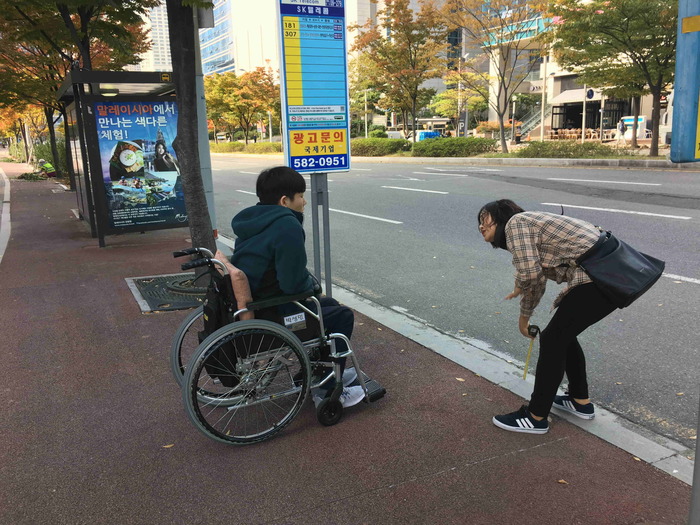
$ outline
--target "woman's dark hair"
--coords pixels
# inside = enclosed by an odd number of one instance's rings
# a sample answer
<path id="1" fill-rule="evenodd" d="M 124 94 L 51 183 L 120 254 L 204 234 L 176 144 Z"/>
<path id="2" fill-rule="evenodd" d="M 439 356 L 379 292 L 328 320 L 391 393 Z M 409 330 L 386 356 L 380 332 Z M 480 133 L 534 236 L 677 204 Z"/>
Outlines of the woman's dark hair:
<path id="1" fill-rule="evenodd" d="M 526 211 L 509 199 L 501 199 L 485 204 L 479 211 L 477 218 L 478 224 L 481 224 L 485 215 L 488 214 L 496 224 L 497 227 L 494 241 L 491 243 L 494 248 L 501 248 L 506 249 L 506 241 L 504 231 L 505 225 L 514 215 Z"/>
<path id="2" fill-rule="evenodd" d="M 289 167 L 283 166 L 279 166 L 263 170 L 258 177 L 256 184 L 256 192 L 261 204 L 277 204 L 283 195 L 291 199 L 298 193 L 304 193 L 306 190 L 306 183 L 303 177 L 296 171 Z"/>

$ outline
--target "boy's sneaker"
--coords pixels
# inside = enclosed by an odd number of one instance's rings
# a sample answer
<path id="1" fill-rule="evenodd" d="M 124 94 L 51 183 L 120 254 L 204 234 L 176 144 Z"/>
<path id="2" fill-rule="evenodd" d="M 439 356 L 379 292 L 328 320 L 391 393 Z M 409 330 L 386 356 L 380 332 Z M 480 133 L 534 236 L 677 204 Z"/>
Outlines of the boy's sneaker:
<path id="1" fill-rule="evenodd" d="M 340 397 L 341 405 L 342 403 L 343 408 L 348 408 L 353 406 L 359 403 L 364 399 L 365 395 L 364 391 L 361 386 L 357 386 L 345 387 Z"/>
<path id="2" fill-rule="evenodd" d="M 349 408 L 361 402 L 365 396 L 364 391 L 361 386 L 344 387 L 339 399 L 343 408 Z M 322 388 L 316 388 L 311 391 L 313 403 L 317 409 L 322 400 L 330 395 L 331 390 L 326 390 Z"/>
<path id="3" fill-rule="evenodd" d="M 562 396 L 559 395 L 555 396 L 553 404 L 556 408 L 569 412 L 582 419 L 590 420 L 595 417 L 594 406 L 592 402 L 585 405 L 580 404 L 573 399 L 568 393 Z"/>
<path id="4" fill-rule="evenodd" d="M 518 411 L 503 415 L 498 415 L 493 417 L 492 421 L 497 427 L 510 431 L 537 434 L 543 434 L 548 432 L 549 426 L 546 418 L 540 421 L 533 419 L 530 415 L 527 405 L 523 405 Z"/>
<path id="5" fill-rule="evenodd" d="M 342 377 L 343 387 L 347 387 L 353 383 L 357 378 L 357 370 L 353 367 L 351 368 L 346 368 L 343 373 Z"/>

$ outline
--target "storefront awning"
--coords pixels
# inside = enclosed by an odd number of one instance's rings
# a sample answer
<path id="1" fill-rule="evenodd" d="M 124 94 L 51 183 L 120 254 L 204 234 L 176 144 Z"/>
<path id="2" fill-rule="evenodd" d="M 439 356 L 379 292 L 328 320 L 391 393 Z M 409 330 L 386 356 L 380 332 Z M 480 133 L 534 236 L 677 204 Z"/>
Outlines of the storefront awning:
<path id="1" fill-rule="evenodd" d="M 587 102 L 596 101 L 600 101 L 601 96 L 599 91 L 596 91 L 589 88 L 588 90 L 581 88 L 564 91 L 548 102 L 552 105 L 561 105 L 569 103 L 582 103 L 584 99 L 586 91 L 593 91 L 593 97 L 587 99 Z"/>

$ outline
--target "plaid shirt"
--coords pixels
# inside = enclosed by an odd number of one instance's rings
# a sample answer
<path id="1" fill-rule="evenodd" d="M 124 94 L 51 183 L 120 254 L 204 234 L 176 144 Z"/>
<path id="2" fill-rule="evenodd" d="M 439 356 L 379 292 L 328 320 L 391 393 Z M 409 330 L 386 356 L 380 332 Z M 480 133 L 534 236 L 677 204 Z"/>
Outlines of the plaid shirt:
<path id="1" fill-rule="evenodd" d="M 521 315 L 529 317 L 539 303 L 546 289 L 546 280 L 550 279 L 558 283 L 567 282 L 568 286 L 560 293 L 554 302 L 553 309 L 557 307 L 566 293 L 574 287 L 592 281 L 581 268 L 569 266 L 578 257 L 594 245 L 600 235 L 600 229 L 590 223 L 577 219 L 545 212 L 522 212 L 513 216 L 505 226 L 505 233 L 508 250 L 513 256 L 512 262 L 516 269 L 515 276 L 515 285 L 522 290 L 521 301 Z"/>

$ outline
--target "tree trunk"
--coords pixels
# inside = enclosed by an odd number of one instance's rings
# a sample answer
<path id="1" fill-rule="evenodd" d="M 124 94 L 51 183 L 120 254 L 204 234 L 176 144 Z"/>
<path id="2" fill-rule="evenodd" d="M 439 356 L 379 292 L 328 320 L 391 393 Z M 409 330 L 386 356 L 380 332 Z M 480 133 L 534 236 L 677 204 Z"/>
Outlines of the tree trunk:
<path id="1" fill-rule="evenodd" d="M 192 7 L 184 7 L 181 0 L 166 0 L 172 63 L 178 108 L 177 136 L 172 145 L 180 164 L 182 181 L 191 237 L 193 246 L 202 247 L 215 251 L 216 246 L 207 204 L 200 166 L 198 144 L 198 120 L 196 103 L 195 62 L 195 31 Z"/>
<path id="2" fill-rule="evenodd" d="M 56 172 L 57 177 L 62 177 L 62 172 L 60 167 L 58 150 L 56 144 L 56 137 L 53 118 L 54 110 L 48 107 L 44 107 L 44 112 L 48 128 L 50 139 L 50 144 L 53 160 L 53 165 Z"/>
<path id="3" fill-rule="evenodd" d="M 661 95 L 661 89 L 652 90 L 653 101 L 652 118 L 652 136 L 650 150 L 650 157 L 658 156 L 659 136 L 659 128 L 661 108 L 660 109 Z"/>
<path id="4" fill-rule="evenodd" d="M 65 108 L 65 106 L 61 105 L 61 113 L 63 118 L 65 143 L 66 165 L 69 177 L 69 185 L 71 191 L 76 191 L 75 173 L 74 172 L 70 140 L 71 137 L 69 133 L 68 124 L 67 114 Z"/>
<path id="5" fill-rule="evenodd" d="M 22 119 L 18 119 L 20 126 L 20 131 L 22 136 L 25 153 L 25 162 L 28 163 L 30 162 L 29 135 L 27 132 L 26 125 Z"/>
<path id="6" fill-rule="evenodd" d="M 503 153 L 508 153 L 508 149 L 507 142 L 505 136 L 504 113 L 498 113 L 498 120 L 500 133 L 500 137 L 501 149 Z"/>
<path id="7" fill-rule="evenodd" d="M 638 130 L 638 120 L 640 109 L 640 96 L 634 96 L 633 99 L 633 115 L 634 119 L 632 129 L 631 149 L 635 150 L 638 146 L 637 140 Z"/>

